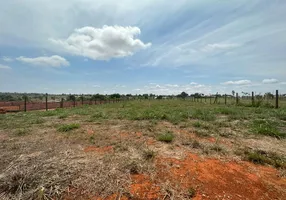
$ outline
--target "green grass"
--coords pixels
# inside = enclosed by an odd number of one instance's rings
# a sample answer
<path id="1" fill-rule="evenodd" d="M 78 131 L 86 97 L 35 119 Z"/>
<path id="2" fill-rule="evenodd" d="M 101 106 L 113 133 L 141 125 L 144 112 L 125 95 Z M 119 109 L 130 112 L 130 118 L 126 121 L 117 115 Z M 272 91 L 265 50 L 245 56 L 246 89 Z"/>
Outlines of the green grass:
<path id="1" fill-rule="evenodd" d="M 197 128 L 201 128 L 202 127 L 202 123 L 199 121 L 197 121 L 193 123 L 193 126 Z"/>
<path id="2" fill-rule="evenodd" d="M 68 132 L 72 130 L 80 128 L 80 125 L 78 124 L 64 124 L 66 125 L 61 125 L 57 130 L 60 132 Z"/>
<path id="3" fill-rule="evenodd" d="M 279 128 L 279 123 L 275 121 L 267 120 L 254 120 L 251 125 L 251 128 L 252 132 L 256 133 L 256 134 L 268 136 L 279 138 L 279 139 L 284 138 L 286 137 L 286 134 L 279 131 L 278 126 Z"/>
<path id="4" fill-rule="evenodd" d="M 21 129 L 17 129 L 15 132 L 16 135 L 18 136 L 22 136 L 26 135 L 30 133 L 30 130 L 25 128 L 19 128 Z"/>
<path id="5" fill-rule="evenodd" d="M 175 136 L 174 135 L 172 132 L 168 132 L 160 134 L 157 136 L 157 140 L 160 141 L 168 143 L 172 142 Z"/>
<path id="6" fill-rule="evenodd" d="M 247 160 L 256 164 L 264 165 L 267 164 L 271 165 L 277 168 L 279 168 L 286 169 L 286 158 L 278 155 L 279 154 L 268 152 L 263 151 L 259 150 L 255 150 L 257 151 L 246 151 L 244 152 L 245 156 L 244 158 Z"/>

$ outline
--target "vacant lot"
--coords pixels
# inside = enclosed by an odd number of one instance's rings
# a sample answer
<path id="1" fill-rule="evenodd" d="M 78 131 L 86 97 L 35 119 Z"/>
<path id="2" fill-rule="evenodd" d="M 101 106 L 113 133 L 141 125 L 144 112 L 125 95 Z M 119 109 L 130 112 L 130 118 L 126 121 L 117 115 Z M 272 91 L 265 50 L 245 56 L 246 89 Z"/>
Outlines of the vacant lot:
<path id="1" fill-rule="evenodd" d="M 203 102 L 192 102 L 185 100 L 147 100 L 145 101 L 134 101 L 111 104 L 79 107 L 75 108 L 0 115 L 0 199 L 94 199 L 226 199 L 286 199 L 286 109 L 255 108 L 238 106 L 213 105 Z"/>

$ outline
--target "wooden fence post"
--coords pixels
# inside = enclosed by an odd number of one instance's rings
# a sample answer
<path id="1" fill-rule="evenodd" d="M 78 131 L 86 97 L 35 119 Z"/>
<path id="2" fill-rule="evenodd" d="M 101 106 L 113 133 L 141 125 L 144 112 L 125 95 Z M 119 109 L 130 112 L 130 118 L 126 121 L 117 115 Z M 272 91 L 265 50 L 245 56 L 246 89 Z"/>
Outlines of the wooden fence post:
<path id="1" fill-rule="evenodd" d="M 277 89 L 276 91 L 276 101 L 275 108 L 278 109 L 279 107 L 278 103 L 280 102 L 278 102 L 279 94 Z"/>
<path id="2" fill-rule="evenodd" d="M 210 97 L 210 105 L 212 102 L 211 101 L 212 99 L 211 95 Z"/>
<path id="3" fill-rule="evenodd" d="M 25 94 L 24 99 L 24 110 L 26 113 L 27 109 L 27 96 Z"/>
<path id="4" fill-rule="evenodd" d="M 82 106 L 84 102 L 83 101 L 84 97 L 83 99 L 83 93 L 81 96 L 81 100 Z"/>
<path id="5" fill-rule="evenodd" d="M 46 93 L 46 98 L 45 96 L 46 104 L 46 112 L 48 109 L 48 93 Z"/>
<path id="6" fill-rule="evenodd" d="M 225 106 L 227 103 L 227 94 L 225 94 Z"/>
<path id="7" fill-rule="evenodd" d="M 76 99 L 74 99 L 73 102 L 73 107 L 77 106 L 76 105 Z"/>
<path id="8" fill-rule="evenodd" d="M 237 106 L 239 102 L 238 96 L 238 93 L 236 93 L 236 102 Z"/>
<path id="9" fill-rule="evenodd" d="M 254 106 L 254 92 L 252 92 L 252 97 L 251 98 L 252 102 L 252 106 Z"/>
<path id="10" fill-rule="evenodd" d="M 63 103 L 64 99 L 62 98 L 61 97 L 61 102 L 60 107 L 63 108 Z"/>

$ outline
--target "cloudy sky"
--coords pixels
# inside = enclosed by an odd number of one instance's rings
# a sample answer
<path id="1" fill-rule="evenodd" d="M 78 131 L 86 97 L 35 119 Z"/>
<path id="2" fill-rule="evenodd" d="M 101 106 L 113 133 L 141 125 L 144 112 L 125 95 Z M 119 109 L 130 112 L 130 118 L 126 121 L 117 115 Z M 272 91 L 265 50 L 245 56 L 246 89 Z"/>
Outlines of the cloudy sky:
<path id="1" fill-rule="evenodd" d="M 19 92 L 76 93 L 138 93 L 177 94 L 183 91 L 190 93 L 198 92 L 207 93 L 231 93 L 232 89 L 238 92 L 273 92 L 277 89 L 286 94 L 286 0 L 177 0 L 176 2 L 163 0 L 144 0 L 140 1 L 128 0 L 117 1 L 113 0 L 15 0 L 6 1 L 0 0 L 0 91 Z"/>

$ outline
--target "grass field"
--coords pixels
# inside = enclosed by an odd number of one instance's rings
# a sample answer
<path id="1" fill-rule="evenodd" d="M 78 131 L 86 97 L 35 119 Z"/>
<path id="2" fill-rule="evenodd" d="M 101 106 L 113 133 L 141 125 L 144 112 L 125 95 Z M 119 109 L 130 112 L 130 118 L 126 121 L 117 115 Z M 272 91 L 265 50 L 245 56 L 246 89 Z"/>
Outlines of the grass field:
<path id="1" fill-rule="evenodd" d="M 286 195 L 286 107 L 275 109 L 263 107 L 259 108 L 198 102 L 191 102 L 187 100 L 147 100 L 143 101 L 132 101 L 110 104 L 43 111 L 24 112 L 12 114 L 0 115 L 0 199 L 182 199 L 283 199 Z"/>

